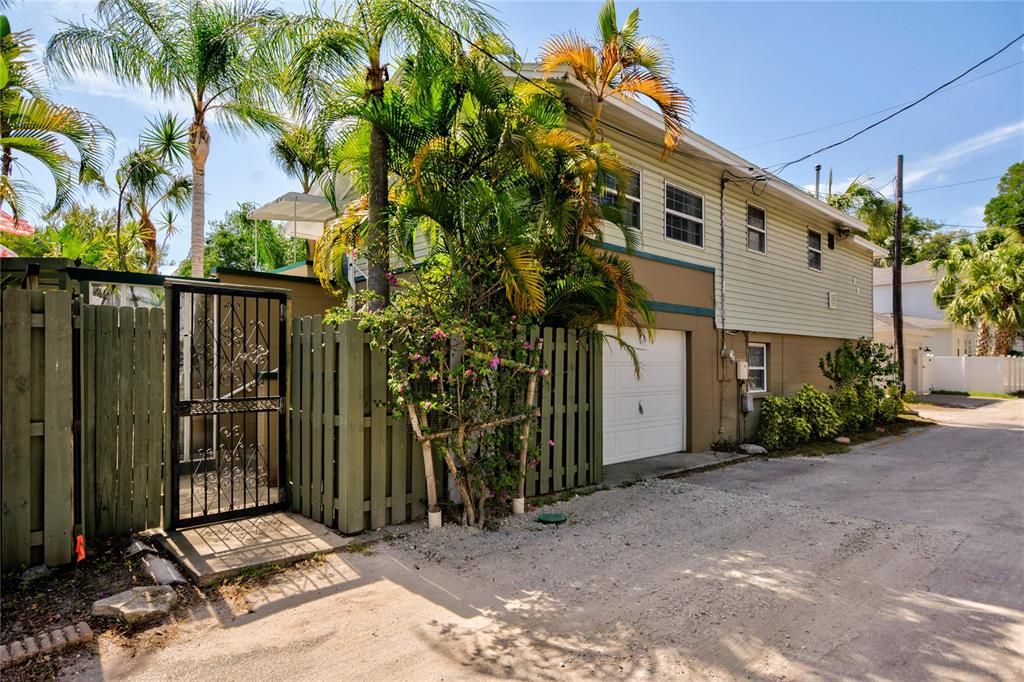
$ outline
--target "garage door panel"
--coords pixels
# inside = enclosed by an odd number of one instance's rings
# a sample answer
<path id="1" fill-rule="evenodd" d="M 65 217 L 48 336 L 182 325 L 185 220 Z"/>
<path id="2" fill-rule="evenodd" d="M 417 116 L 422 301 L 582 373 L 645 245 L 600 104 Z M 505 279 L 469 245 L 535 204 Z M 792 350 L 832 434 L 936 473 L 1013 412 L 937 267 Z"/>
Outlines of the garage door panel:
<path id="1" fill-rule="evenodd" d="M 641 378 L 637 380 L 630 356 L 615 343 L 606 346 L 604 357 L 604 425 L 605 463 L 614 463 L 683 450 L 685 439 L 685 336 L 681 331 L 659 330 L 654 341 L 639 345 L 635 332 L 623 330 L 623 339 L 638 347 L 638 354 L 642 367 Z"/>

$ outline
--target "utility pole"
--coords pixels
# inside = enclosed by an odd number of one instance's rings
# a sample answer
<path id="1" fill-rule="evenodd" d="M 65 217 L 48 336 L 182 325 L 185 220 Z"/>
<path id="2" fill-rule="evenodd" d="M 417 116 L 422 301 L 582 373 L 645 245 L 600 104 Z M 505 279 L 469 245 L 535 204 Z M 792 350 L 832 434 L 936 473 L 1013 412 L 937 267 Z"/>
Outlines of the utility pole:
<path id="1" fill-rule="evenodd" d="M 895 184 L 896 190 L 896 204 L 894 224 L 892 274 L 893 296 L 892 302 L 894 337 L 896 348 L 896 354 L 898 377 L 901 396 L 905 391 L 903 320 L 902 291 L 902 239 L 904 206 L 903 201 L 903 155 L 899 154 L 897 158 L 897 167 Z"/>

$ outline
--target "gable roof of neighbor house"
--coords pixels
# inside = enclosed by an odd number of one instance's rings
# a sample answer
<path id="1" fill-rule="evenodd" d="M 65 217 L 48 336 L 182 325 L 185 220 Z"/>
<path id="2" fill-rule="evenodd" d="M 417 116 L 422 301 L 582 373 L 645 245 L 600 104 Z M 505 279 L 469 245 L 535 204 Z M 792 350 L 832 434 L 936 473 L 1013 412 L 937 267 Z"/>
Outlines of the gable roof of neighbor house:
<path id="1" fill-rule="evenodd" d="M 933 272 L 931 265 L 931 261 L 923 261 L 902 266 L 902 282 L 905 284 L 913 282 L 936 282 L 941 276 L 941 272 Z M 877 286 L 882 285 L 892 285 L 892 267 L 885 267 L 873 269 L 873 284 Z"/>
<path id="2" fill-rule="evenodd" d="M 780 178 L 695 132 L 687 128 L 681 139 L 681 149 L 689 156 L 698 156 L 729 169 L 733 172 L 752 178 L 768 176 L 770 180 L 765 190 L 796 203 L 828 220 L 852 230 L 855 234 L 852 242 L 876 255 L 883 256 L 889 253 L 866 238 L 868 225 L 853 216 L 834 208 L 800 188 Z M 660 113 L 637 101 L 624 101 L 618 98 L 605 100 L 605 106 L 624 115 L 641 131 L 654 133 L 654 138 L 648 140 L 660 146 L 664 128 Z M 535 81 L 555 81 L 573 88 L 575 97 L 568 97 L 570 104 L 582 110 L 587 107 L 586 88 L 572 75 L 570 67 L 562 67 L 554 70 L 546 78 L 539 65 L 535 63 L 523 65 L 518 74 Z M 516 72 L 508 70 L 508 76 L 517 76 Z"/>

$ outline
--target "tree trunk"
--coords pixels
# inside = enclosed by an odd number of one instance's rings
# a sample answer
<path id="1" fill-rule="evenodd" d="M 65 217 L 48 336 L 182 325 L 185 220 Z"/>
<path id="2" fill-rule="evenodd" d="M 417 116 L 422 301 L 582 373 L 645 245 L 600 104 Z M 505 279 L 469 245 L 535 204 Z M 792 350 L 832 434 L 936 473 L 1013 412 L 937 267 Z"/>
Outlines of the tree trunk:
<path id="1" fill-rule="evenodd" d="M 1009 327 L 997 327 L 994 345 L 994 350 L 993 354 L 997 356 L 1004 356 L 1009 355 L 1015 341 L 1016 335 L 1016 330 Z"/>
<path id="2" fill-rule="evenodd" d="M 987 356 L 991 354 L 991 333 L 989 323 L 982 321 L 979 326 L 979 330 L 976 345 L 975 354 L 979 356 Z"/>
<path id="3" fill-rule="evenodd" d="M 367 288 L 373 295 L 366 305 L 368 311 L 380 310 L 388 305 L 389 293 L 388 271 L 390 267 L 389 244 L 387 217 L 388 193 L 388 141 L 385 131 L 376 125 L 371 125 L 369 152 L 367 228 L 367 257 L 368 261 Z M 385 83 L 387 79 L 386 68 L 380 65 L 378 59 L 372 59 L 366 74 L 366 95 L 368 100 L 379 102 L 383 99 Z"/>
<path id="4" fill-rule="evenodd" d="M 368 262 L 367 289 L 375 295 L 365 306 L 371 311 L 380 310 L 388 305 L 389 295 L 388 272 L 390 265 L 386 209 L 388 200 L 387 137 L 383 130 L 374 124 L 371 130 L 369 153 L 367 251 Z"/>
<path id="5" fill-rule="evenodd" d="M 204 265 L 205 233 L 205 168 L 210 148 L 210 139 L 209 134 L 202 120 L 192 122 L 189 133 L 189 143 L 192 166 L 192 177 L 193 183 L 191 213 L 191 251 L 192 277 L 205 277 Z"/>
<path id="6" fill-rule="evenodd" d="M 148 214 L 143 214 L 140 218 L 141 238 L 146 255 L 147 265 L 147 271 L 152 274 L 156 274 L 158 270 L 158 257 L 157 234 L 156 227 L 150 218 Z"/>

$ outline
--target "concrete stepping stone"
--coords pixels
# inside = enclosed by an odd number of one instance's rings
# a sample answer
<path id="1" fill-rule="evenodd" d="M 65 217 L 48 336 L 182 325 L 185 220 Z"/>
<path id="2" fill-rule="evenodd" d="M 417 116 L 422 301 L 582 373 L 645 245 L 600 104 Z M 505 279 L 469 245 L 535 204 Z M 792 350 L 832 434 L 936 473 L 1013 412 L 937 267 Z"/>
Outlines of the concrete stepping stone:
<path id="1" fill-rule="evenodd" d="M 154 555 L 143 556 L 143 562 L 145 567 L 155 582 L 161 585 L 175 585 L 186 584 L 187 580 L 173 563 L 162 557 Z"/>
<path id="2" fill-rule="evenodd" d="M 115 595 L 95 601 L 92 608 L 92 616 L 118 618 L 129 624 L 143 623 L 166 616 L 176 604 L 177 595 L 172 587 L 165 585 L 135 587 Z"/>

